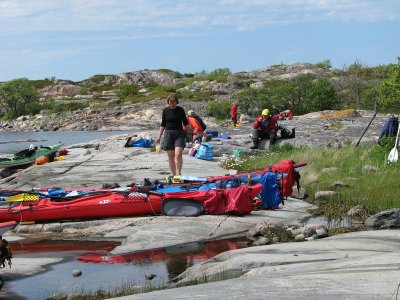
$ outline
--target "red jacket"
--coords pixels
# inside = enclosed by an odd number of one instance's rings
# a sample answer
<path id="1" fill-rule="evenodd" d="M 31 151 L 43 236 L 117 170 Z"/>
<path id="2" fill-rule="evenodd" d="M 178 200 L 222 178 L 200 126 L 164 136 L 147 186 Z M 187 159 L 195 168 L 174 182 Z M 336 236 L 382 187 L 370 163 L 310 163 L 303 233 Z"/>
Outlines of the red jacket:
<path id="1" fill-rule="evenodd" d="M 274 130 L 279 130 L 278 121 L 282 116 L 281 114 L 275 114 L 277 115 L 270 116 L 268 119 L 264 120 L 262 116 L 263 115 L 258 116 L 254 122 L 253 124 L 253 128 L 259 130 L 269 130 L 273 129 Z"/>
<path id="2" fill-rule="evenodd" d="M 204 132 L 202 128 L 200 123 L 193 117 L 189 117 L 189 115 L 187 118 L 188 124 L 192 129 L 194 134 L 201 134 L 201 136 Z"/>
<path id="3" fill-rule="evenodd" d="M 233 104 L 231 108 L 231 118 L 236 118 L 237 116 L 238 104 Z"/>

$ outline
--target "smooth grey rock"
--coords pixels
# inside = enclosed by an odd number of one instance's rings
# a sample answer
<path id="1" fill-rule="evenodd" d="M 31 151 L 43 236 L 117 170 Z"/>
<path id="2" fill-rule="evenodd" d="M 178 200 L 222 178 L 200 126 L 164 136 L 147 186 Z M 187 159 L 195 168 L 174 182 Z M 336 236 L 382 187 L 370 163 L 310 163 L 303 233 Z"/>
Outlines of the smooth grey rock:
<path id="1" fill-rule="evenodd" d="M 392 209 L 381 212 L 370 217 L 365 221 L 365 225 L 369 227 L 382 228 L 396 228 L 400 227 L 400 208 L 394 208 L 396 209 Z"/>
<path id="2" fill-rule="evenodd" d="M 318 238 L 324 238 L 328 236 L 328 231 L 325 229 L 318 229 L 317 228 L 316 233 L 318 236 Z"/>
<path id="3" fill-rule="evenodd" d="M 336 181 L 330 186 L 334 189 L 342 188 L 344 187 L 348 187 L 349 185 L 341 181 Z"/>
<path id="4" fill-rule="evenodd" d="M 368 165 L 364 165 L 366 166 L 363 166 L 362 170 L 364 171 L 362 172 L 370 173 L 374 173 L 379 171 L 379 168 L 375 166 Z"/>
<path id="5" fill-rule="evenodd" d="M 300 242 L 305 240 L 305 238 L 304 234 L 300 233 L 302 234 L 299 234 L 295 236 L 295 240 L 296 242 Z"/>
<path id="6" fill-rule="evenodd" d="M 297 186 L 293 186 L 293 193 L 292 191 L 291 197 L 299 199 L 306 199 L 308 197 L 307 193 L 305 189 L 301 187 L 300 188 L 298 191 Z"/>
<path id="7" fill-rule="evenodd" d="M 317 233 L 315 228 L 309 227 L 305 227 L 303 231 L 303 235 L 307 238 L 312 236 Z"/>
<path id="8" fill-rule="evenodd" d="M 398 258 L 400 254 L 399 239 L 399 230 L 375 231 L 356 232 L 333 236 L 311 243 L 286 243 L 261 246 L 231 251 L 218 255 L 211 260 L 191 267 L 178 277 L 182 284 L 191 280 L 209 280 L 205 284 L 169 289 L 142 294 L 116 298 L 120 300 L 142 299 L 146 300 L 183 299 L 209 299 L 213 300 L 230 299 L 333 299 L 389 299 L 395 295 L 399 284 L 400 269 L 393 264 Z M 223 278 L 233 278 L 228 280 L 212 282 Z"/>
<path id="9" fill-rule="evenodd" d="M 328 199 L 334 197 L 338 195 L 338 193 L 334 191 L 317 191 L 314 196 L 316 200 L 319 199 Z"/>
<path id="10" fill-rule="evenodd" d="M 145 273 L 145 278 L 146 280 L 150 280 L 154 279 L 157 275 L 156 274 L 148 273 L 146 275 Z"/>
<path id="11" fill-rule="evenodd" d="M 332 173 L 337 171 L 339 169 L 336 167 L 328 167 L 330 168 L 325 168 L 321 169 L 321 172 L 324 173 Z"/>
<path id="12" fill-rule="evenodd" d="M 360 219 L 368 215 L 368 207 L 364 205 L 358 205 L 353 207 L 345 214 L 349 217 L 356 219 Z"/>
<path id="13" fill-rule="evenodd" d="M 253 246 L 257 246 L 266 245 L 271 243 L 271 239 L 266 237 L 259 237 L 254 243 L 253 241 Z"/>
<path id="14" fill-rule="evenodd" d="M 72 276 L 75 277 L 80 277 L 82 275 L 82 271 L 77 269 L 74 269 L 72 272 Z"/>

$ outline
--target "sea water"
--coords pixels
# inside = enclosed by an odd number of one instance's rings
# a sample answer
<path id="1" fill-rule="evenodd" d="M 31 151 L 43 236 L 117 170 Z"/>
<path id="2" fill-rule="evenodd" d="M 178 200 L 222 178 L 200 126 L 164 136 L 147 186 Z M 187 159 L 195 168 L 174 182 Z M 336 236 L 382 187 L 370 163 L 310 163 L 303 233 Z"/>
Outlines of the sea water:
<path id="1" fill-rule="evenodd" d="M 32 144 L 39 147 L 40 145 L 47 146 L 63 142 L 66 147 L 73 144 L 89 142 L 96 139 L 112 136 L 112 135 L 127 134 L 132 133 L 132 131 L 42 131 L 38 132 L 0 132 L 0 154 L 4 154 L 15 153 L 21 150 L 26 149 Z"/>

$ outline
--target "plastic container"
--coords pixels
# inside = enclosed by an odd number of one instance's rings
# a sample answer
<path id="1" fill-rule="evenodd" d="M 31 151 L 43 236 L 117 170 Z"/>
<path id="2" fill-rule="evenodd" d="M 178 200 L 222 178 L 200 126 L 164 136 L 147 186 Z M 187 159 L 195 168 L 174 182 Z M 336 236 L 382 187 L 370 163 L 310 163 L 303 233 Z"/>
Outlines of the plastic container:
<path id="1" fill-rule="evenodd" d="M 193 147 L 196 151 L 197 150 L 199 149 L 201 144 L 197 141 L 196 141 Z"/>

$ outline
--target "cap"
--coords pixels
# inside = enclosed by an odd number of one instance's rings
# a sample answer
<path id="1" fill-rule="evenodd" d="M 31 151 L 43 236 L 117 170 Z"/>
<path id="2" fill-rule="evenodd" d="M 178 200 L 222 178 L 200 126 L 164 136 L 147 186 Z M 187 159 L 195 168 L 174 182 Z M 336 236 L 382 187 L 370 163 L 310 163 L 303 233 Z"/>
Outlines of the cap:
<path id="1" fill-rule="evenodd" d="M 187 114 L 189 116 L 195 113 L 194 112 L 193 110 L 189 110 Z"/>
<path id="2" fill-rule="evenodd" d="M 262 111 L 262 115 L 269 115 L 269 109 L 265 109 Z"/>

